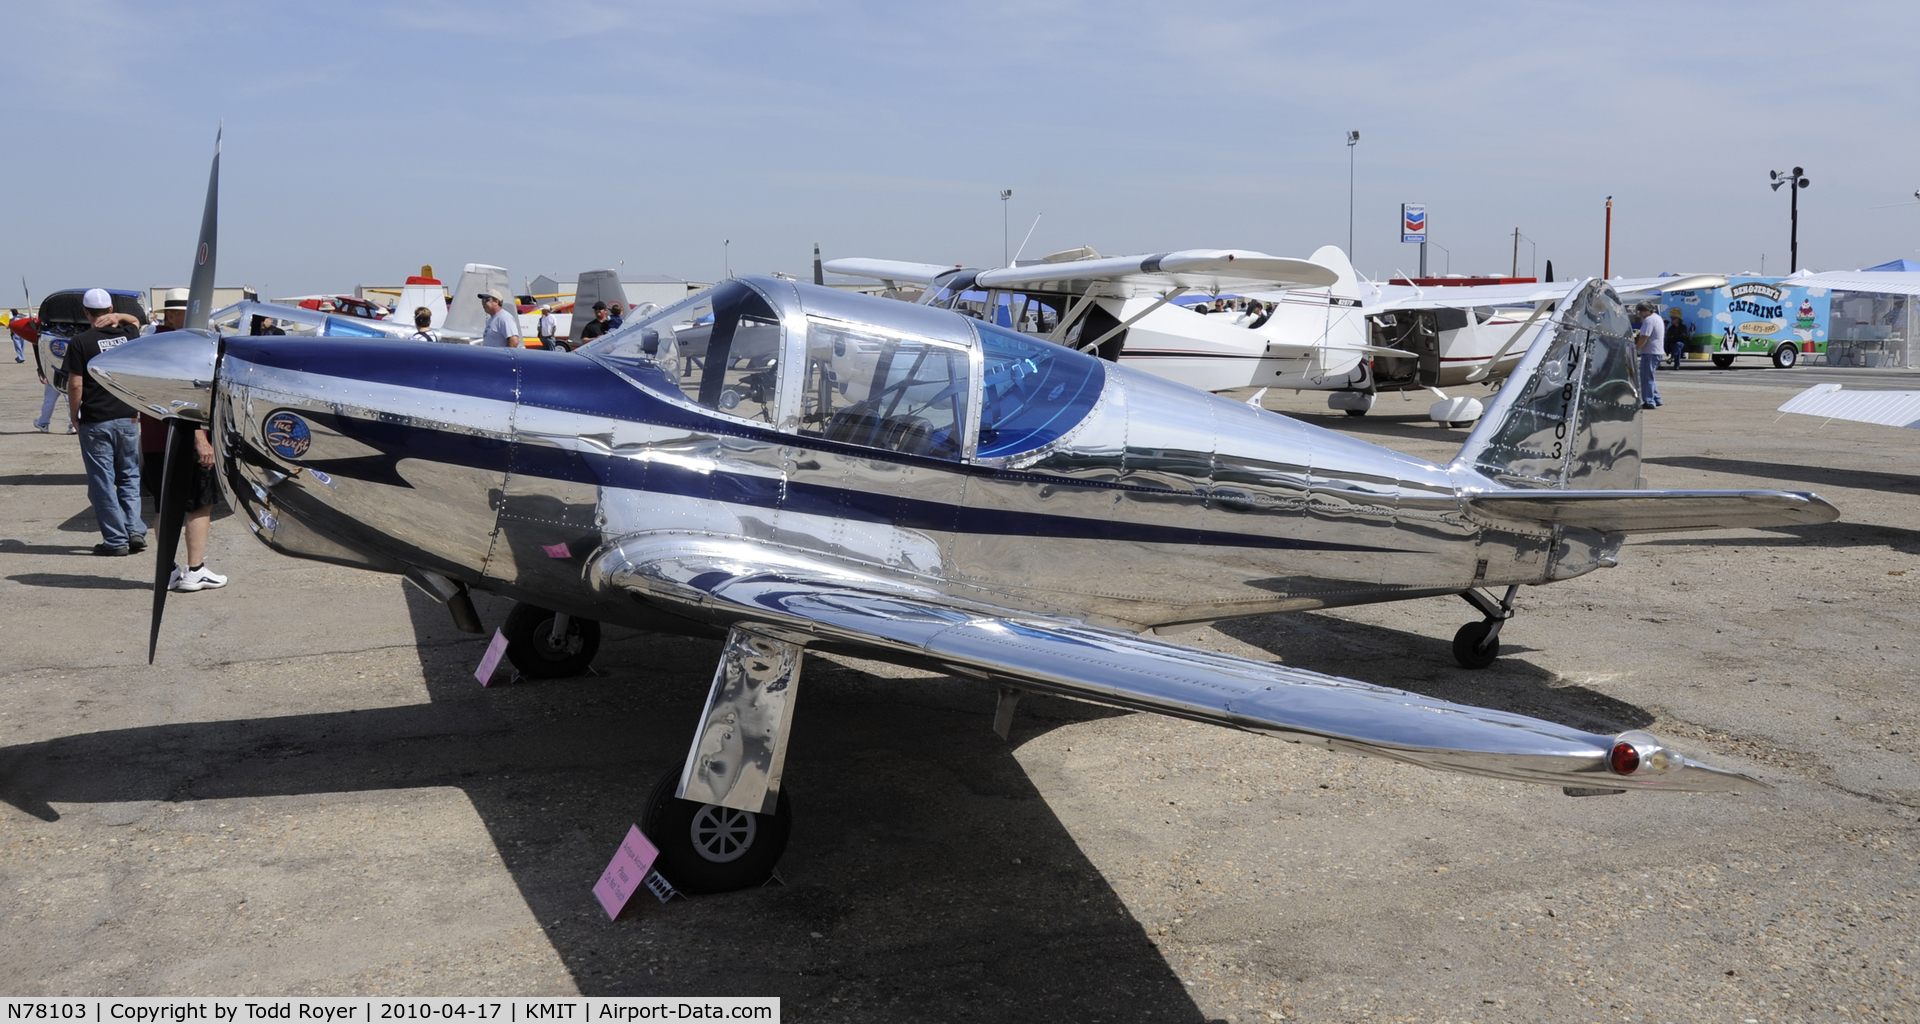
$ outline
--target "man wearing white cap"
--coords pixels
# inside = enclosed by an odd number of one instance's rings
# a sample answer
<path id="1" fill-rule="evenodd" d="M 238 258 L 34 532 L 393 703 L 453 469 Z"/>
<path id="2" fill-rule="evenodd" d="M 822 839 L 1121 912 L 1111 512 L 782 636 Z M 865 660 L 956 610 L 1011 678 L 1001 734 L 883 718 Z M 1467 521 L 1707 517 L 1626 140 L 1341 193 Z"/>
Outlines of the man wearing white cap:
<path id="1" fill-rule="evenodd" d="M 486 347 L 505 347 L 518 348 L 523 347 L 517 317 L 505 311 L 502 297 L 489 291 L 478 294 L 488 318 L 481 344 Z"/>
<path id="2" fill-rule="evenodd" d="M 140 515 L 140 438 L 134 410 L 89 377 L 88 366 L 93 358 L 139 336 L 137 319 L 113 311 L 111 294 L 98 288 L 85 291 L 81 301 L 94 326 L 74 337 L 68 345 L 64 368 L 68 378 L 70 416 L 77 430 L 87 474 L 89 497 L 104 541 L 93 548 L 95 555 L 122 556 L 146 548 L 146 526 Z"/>

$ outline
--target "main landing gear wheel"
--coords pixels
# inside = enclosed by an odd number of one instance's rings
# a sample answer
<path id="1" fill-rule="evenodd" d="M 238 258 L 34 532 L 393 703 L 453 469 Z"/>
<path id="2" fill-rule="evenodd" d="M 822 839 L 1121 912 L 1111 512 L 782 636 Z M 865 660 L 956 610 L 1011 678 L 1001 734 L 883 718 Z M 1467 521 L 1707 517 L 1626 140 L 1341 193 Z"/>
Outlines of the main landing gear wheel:
<path id="1" fill-rule="evenodd" d="M 1771 356 L 1775 368 L 1790 369 L 1796 365 L 1799 353 L 1798 347 L 1791 344 L 1783 344 L 1776 349 Z"/>
<path id="2" fill-rule="evenodd" d="M 584 674 L 596 653 L 600 642 L 600 627 L 597 621 L 568 616 L 558 636 L 555 631 L 556 612 L 523 603 L 518 603 L 510 612 L 501 630 L 508 642 L 506 654 L 523 676 L 539 679 L 564 678 Z"/>
<path id="3" fill-rule="evenodd" d="M 656 868 L 675 888 L 690 894 L 726 892 L 765 884 L 783 854 L 790 834 L 791 810 L 786 790 L 779 792 L 775 813 L 766 815 L 676 798 L 681 769 L 676 766 L 658 781 L 647 800 L 642 821 L 642 830 L 659 851 Z"/>
<path id="4" fill-rule="evenodd" d="M 1453 643 L 1454 656 L 1462 667 L 1470 669 L 1481 669 L 1489 666 L 1498 658 L 1500 646 L 1497 636 L 1487 640 L 1493 624 L 1484 620 L 1464 624 L 1456 633 Z"/>

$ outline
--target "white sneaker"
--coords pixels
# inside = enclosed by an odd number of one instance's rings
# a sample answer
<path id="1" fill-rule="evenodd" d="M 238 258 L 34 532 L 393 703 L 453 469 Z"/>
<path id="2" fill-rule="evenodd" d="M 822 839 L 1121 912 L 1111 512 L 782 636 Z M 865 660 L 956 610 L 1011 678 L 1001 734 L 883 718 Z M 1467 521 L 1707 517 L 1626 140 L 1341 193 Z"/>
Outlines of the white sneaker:
<path id="1" fill-rule="evenodd" d="M 37 432 L 45 433 L 49 432 L 49 424 L 41 424 L 35 423 L 34 427 Z"/>
<path id="2" fill-rule="evenodd" d="M 228 581 L 227 577 L 212 572 L 204 566 L 197 570 L 186 569 L 176 564 L 169 582 L 169 590 L 181 592 L 194 592 L 206 589 L 214 589 L 225 586 Z"/>

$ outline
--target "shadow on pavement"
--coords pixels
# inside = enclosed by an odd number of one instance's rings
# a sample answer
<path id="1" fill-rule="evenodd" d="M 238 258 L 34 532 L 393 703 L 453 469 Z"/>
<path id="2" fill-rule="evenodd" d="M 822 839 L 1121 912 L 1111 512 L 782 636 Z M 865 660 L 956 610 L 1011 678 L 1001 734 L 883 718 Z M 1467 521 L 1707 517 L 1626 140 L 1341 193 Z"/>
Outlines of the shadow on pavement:
<path id="1" fill-rule="evenodd" d="M 1920 493 L 1920 476 L 1818 466 L 1810 466 L 1702 456 L 1671 456 L 1646 459 L 1647 464 L 1735 475 L 1760 480 L 1776 480 L 1901 493 Z"/>
<path id="2" fill-rule="evenodd" d="M 1452 638 L 1423 636 L 1317 613 L 1295 613 L 1215 623 L 1214 630 L 1274 654 L 1291 666 L 1404 690 L 1440 699 L 1522 714 L 1602 734 L 1649 726 L 1657 717 L 1645 709 L 1583 686 L 1567 684 L 1558 676 L 1514 656 L 1530 650 L 1519 643 L 1528 635 L 1524 610 L 1502 630 L 1502 656 L 1485 670 L 1459 668 L 1452 653 Z M 1474 616 L 1463 603 L 1461 622 Z"/>
<path id="3" fill-rule="evenodd" d="M 589 891 L 653 782 L 682 761 L 718 654 L 718 643 L 608 629 L 595 677 L 479 687 L 471 674 L 486 639 L 455 632 L 443 607 L 407 588 L 432 703 L 325 714 L 162 725 L 77 735 L 0 749 L 0 799 L 48 821 L 62 802 L 175 801 L 443 786 L 465 790 L 545 934 L 585 994 L 776 994 L 790 1020 L 1202 1020 L 1202 1015 L 1144 930 L 1079 848 L 990 725 L 992 689 L 938 675 L 883 679 L 820 657 L 809 658 L 801 681 L 786 774 L 796 812 L 792 840 L 781 866 L 786 885 L 644 906 L 639 915 L 608 923 Z M 1016 718 L 1015 744 L 1061 726 L 1120 712 L 1030 695 Z M 480 609 L 487 625 L 499 622 L 507 602 L 488 598 Z"/>
<path id="4" fill-rule="evenodd" d="M 45 573 L 26 573 L 5 577 L 10 581 L 30 586 L 51 587 L 78 589 L 144 590 L 152 590 L 153 583 L 109 577 L 69 574 Z"/>
<path id="5" fill-rule="evenodd" d="M 84 486 L 88 482 L 85 473 L 75 473 L 69 474 L 51 473 L 49 474 L 27 474 L 0 476 L 0 486 L 21 486 L 30 485 L 53 486 Z"/>

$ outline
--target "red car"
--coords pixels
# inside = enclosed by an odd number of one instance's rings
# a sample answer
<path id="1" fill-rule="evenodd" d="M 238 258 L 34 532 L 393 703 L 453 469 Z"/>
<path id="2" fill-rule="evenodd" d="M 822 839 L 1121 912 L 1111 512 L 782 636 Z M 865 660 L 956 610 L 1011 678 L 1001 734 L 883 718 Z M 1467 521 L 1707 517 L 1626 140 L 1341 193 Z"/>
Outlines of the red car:
<path id="1" fill-rule="evenodd" d="M 373 320 L 384 320 L 388 314 L 387 308 L 372 301 L 348 296 L 334 296 L 301 300 L 299 304 L 303 308 Z"/>

